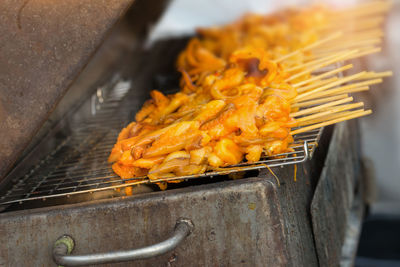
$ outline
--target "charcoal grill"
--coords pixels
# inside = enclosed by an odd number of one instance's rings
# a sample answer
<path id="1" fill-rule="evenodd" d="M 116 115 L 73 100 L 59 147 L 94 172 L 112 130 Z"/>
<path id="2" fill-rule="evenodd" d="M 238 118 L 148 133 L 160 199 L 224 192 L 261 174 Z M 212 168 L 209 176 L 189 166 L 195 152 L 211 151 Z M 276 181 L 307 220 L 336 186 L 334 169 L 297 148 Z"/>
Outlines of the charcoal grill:
<path id="1" fill-rule="evenodd" d="M 257 170 L 269 167 L 277 167 L 296 164 L 305 162 L 311 156 L 323 130 L 317 129 L 307 133 L 295 135 L 293 146 L 294 151 L 280 154 L 270 158 L 266 157 L 255 163 L 243 163 L 198 175 L 181 176 L 160 180 L 151 180 L 146 177 L 138 177 L 130 179 L 122 179 L 113 172 L 107 159 L 118 135 L 118 130 L 127 124 L 130 112 L 128 101 L 122 106 L 121 102 L 132 86 L 130 81 L 118 80 L 100 89 L 90 98 L 92 115 L 89 119 L 71 124 L 72 131 L 54 150 L 51 154 L 42 159 L 38 165 L 34 166 L 24 176 L 14 178 L 15 184 L 0 197 L 0 205 L 4 206 L 10 204 L 36 200 L 45 200 L 60 197 L 69 197 L 73 195 L 118 189 L 129 186 L 175 180 L 185 180 L 216 176 L 247 171 Z M 106 88 L 112 88 L 104 97 L 103 92 Z"/>
<path id="2" fill-rule="evenodd" d="M 131 19 L 142 10 L 145 17 L 151 4 L 139 1 L 116 26 L 64 97 L 9 173 L 0 182 L 0 242 L 6 247 L 0 251 L 0 266 L 56 266 L 52 258 L 63 264 L 113 263 L 117 266 L 231 266 L 306 266 L 351 264 L 355 249 L 357 233 L 347 234 L 348 226 L 359 223 L 363 213 L 363 187 L 361 161 L 359 157 L 358 128 L 356 122 L 344 122 L 335 128 L 329 127 L 294 136 L 293 152 L 263 158 L 258 162 L 250 164 L 246 162 L 198 175 L 168 178 L 170 180 L 184 180 L 165 191 L 160 191 L 155 184 L 166 180 L 151 180 L 146 177 L 123 180 L 113 173 L 106 160 L 120 130 L 131 121 L 153 87 L 172 93 L 177 84 L 177 75 L 173 71 L 173 61 L 186 42 L 186 37 L 157 42 L 151 49 L 142 49 L 143 27 L 135 26 L 138 20 L 143 24 L 144 17 Z M 123 189 L 134 185 L 134 196 L 126 196 Z M 75 243 L 71 258 L 66 258 L 69 251 L 72 239 Z M 80 254 L 96 254 L 86 258 L 72 257 Z M 141 247 L 142 251 L 124 251 L 120 250 Z M 230 180 L 232 174 L 245 178 L 238 180 Z M 148 246 L 166 239 L 163 245 Z M 176 223 L 172 239 L 167 239 Z M 92 84 L 88 85 L 87 80 L 96 77 Z M 294 180 L 295 165 L 297 169 L 297 181 Z M 115 61 L 112 65 L 104 57 Z M 118 264 L 122 259 L 131 261 Z M 279 180 L 270 173 L 271 168 Z"/>

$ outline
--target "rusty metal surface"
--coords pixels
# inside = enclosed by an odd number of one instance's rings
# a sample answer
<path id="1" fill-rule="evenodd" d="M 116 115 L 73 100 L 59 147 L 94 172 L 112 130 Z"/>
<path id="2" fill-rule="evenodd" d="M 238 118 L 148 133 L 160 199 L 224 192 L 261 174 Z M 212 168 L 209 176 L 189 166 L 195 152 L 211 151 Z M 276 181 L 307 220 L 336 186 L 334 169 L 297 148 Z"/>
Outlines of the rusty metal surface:
<path id="1" fill-rule="evenodd" d="M 34 254 L 38 255 L 35 264 L 47 266 L 50 262 L 51 243 L 64 233 L 79 237 L 76 253 L 87 253 L 139 247 L 161 240 L 167 236 L 176 219 L 182 216 L 192 218 L 198 231 L 173 252 L 154 259 L 134 262 L 128 266 L 305 266 L 335 266 L 339 264 L 345 233 L 348 229 L 343 214 L 350 214 L 351 205 L 349 200 L 346 206 L 336 199 L 349 199 L 341 194 L 350 192 L 340 187 L 346 180 L 335 175 L 342 175 L 350 184 L 354 183 L 357 171 L 357 164 L 353 164 L 358 152 L 357 131 L 346 123 L 340 126 L 335 132 L 326 160 L 321 156 L 328 147 L 325 142 L 329 142 L 330 138 L 323 137 L 314 159 L 297 168 L 297 181 L 294 181 L 294 167 L 274 168 L 274 172 L 280 179 L 281 184 L 278 188 L 275 179 L 268 171 L 262 171 L 259 178 L 231 181 L 162 192 L 158 192 L 127 198 L 123 198 L 25 211 L 0 214 L 0 242 L 8 247 L 0 253 L 0 262 L 14 266 L 19 266 L 31 261 Z M 347 161 L 351 157 L 348 163 L 355 171 L 345 176 L 337 170 L 342 158 Z M 321 183 L 325 183 L 326 177 L 335 177 L 337 182 L 330 192 L 320 191 Z M 319 172 L 325 160 L 325 165 L 321 180 L 317 187 L 317 194 L 312 198 Z M 324 257 L 326 251 L 335 252 Z M 342 229 L 343 238 L 336 226 Z M 126 263 L 111 266 L 127 266 Z M 19 254 L 25 257 L 15 257 Z"/>
<path id="2" fill-rule="evenodd" d="M 324 160 L 324 152 L 330 137 L 323 137 L 314 159 L 297 168 L 297 182 L 294 181 L 294 166 L 272 169 L 280 179 L 281 185 L 277 187 L 275 178 L 267 171 L 260 172 L 260 178 L 223 182 L 162 192 L 157 192 L 130 198 L 100 201 L 18 212 L 8 212 L 0 215 L 0 241 L 7 245 L 7 249 L 0 252 L 0 260 L 11 265 L 19 266 L 31 261 L 31 255 L 39 255 L 36 264 L 47 266 L 51 261 L 51 245 L 61 234 L 68 234 L 79 237 L 76 253 L 89 253 L 139 247 L 159 241 L 166 238 L 176 219 L 182 216 L 191 218 L 199 231 L 173 252 L 151 260 L 133 262 L 130 266 L 318 266 L 317 252 L 314 245 L 313 232 L 309 211 L 312 196 L 321 166 Z M 19 258 L 15 256 L 21 253 L 26 256 Z M 112 266 L 128 266 L 123 263 Z"/>
<path id="3" fill-rule="evenodd" d="M 275 184 L 268 179 L 258 178 L 252 178 L 239 181 L 232 181 L 155 193 L 126 198 L 65 206 L 61 208 L 49 208 L 0 214 L 0 242 L 2 246 L 0 253 L 0 261 L 7 266 L 55 266 L 51 259 L 52 243 L 64 233 L 75 237 L 76 247 L 74 253 L 81 254 L 142 247 L 167 238 L 178 217 L 190 218 L 195 225 L 195 230 L 177 249 L 163 256 L 129 263 L 117 264 L 112 266 L 279 266 L 296 265 L 295 260 L 288 257 L 286 243 L 287 236 L 283 229 L 284 224 Z"/>
<path id="4" fill-rule="evenodd" d="M 325 164 L 315 191 L 311 206 L 311 215 L 316 247 L 320 266 L 339 266 L 341 260 L 343 255 L 343 247 L 346 242 L 346 233 L 354 222 L 361 219 L 363 204 L 359 202 L 361 198 L 355 193 L 360 190 L 361 163 L 360 158 L 359 131 L 357 121 L 351 121 L 338 124 L 335 128 Z M 347 255 L 347 262 L 354 260 L 354 255 L 355 247 L 346 249 L 354 251 Z M 354 246 L 358 246 L 356 241 Z"/>
<path id="5" fill-rule="evenodd" d="M 278 188 L 277 192 L 284 220 L 284 229 L 286 234 L 285 245 L 288 253 L 291 260 L 289 266 L 319 266 L 314 241 L 314 236 L 313 229 L 310 217 L 310 207 L 314 191 L 324 164 L 332 134 L 332 127 L 326 127 L 314 155 L 312 160 L 297 166 L 297 171 L 293 166 L 282 168 L 276 168 L 272 169 L 275 174 L 280 180 L 281 185 Z M 259 175 L 273 178 L 268 170 L 264 170 Z M 296 171 L 296 181 L 294 180 Z"/>
<path id="6" fill-rule="evenodd" d="M 297 178 L 294 182 L 294 167 L 290 166 L 283 168 L 276 168 L 272 169 L 275 174 L 280 180 L 281 185 L 278 188 L 277 193 L 284 220 L 284 228 L 286 236 L 284 243 L 291 260 L 289 266 L 318 266 L 317 256 L 314 245 L 312 227 L 309 216 L 309 209 L 313 191 L 313 179 L 310 172 L 310 162 L 297 166 Z M 259 175 L 268 176 L 272 176 L 267 169 Z"/>
<path id="7" fill-rule="evenodd" d="M 134 0 L 70 0 L 56 1 L 34 0 L 2 0 L 0 6 L 0 151 L 0 179 L 3 177 L 47 117 L 73 80 L 85 65 L 92 54 L 107 32 L 130 5 Z"/>

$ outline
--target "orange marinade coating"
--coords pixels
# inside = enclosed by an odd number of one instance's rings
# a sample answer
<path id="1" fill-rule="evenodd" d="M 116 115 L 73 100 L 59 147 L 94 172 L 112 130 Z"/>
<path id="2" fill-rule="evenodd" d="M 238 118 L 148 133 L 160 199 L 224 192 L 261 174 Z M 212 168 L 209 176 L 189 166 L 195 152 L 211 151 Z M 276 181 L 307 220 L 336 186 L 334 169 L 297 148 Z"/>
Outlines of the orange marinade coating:
<path id="1" fill-rule="evenodd" d="M 301 56 L 278 64 L 274 59 L 314 42 L 318 37 L 314 28 L 315 23 L 323 24 L 326 11 L 320 8 L 312 8 L 304 11 L 287 10 L 271 16 L 247 15 L 240 20 L 227 26 L 199 29 L 200 37 L 193 38 L 177 59 L 177 68 L 182 74 L 180 85 L 181 91 L 175 94 L 165 95 L 158 91 L 151 91 L 151 98 L 136 115 L 136 120 L 122 130 L 109 158 L 109 162 L 113 162 L 113 171 L 123 178 L 130 178 L 146 175 L 151 179 L 159 179 L 200 173 L 217 168 L 237 164 L 245 158 L 252 163 L 258 161 L 263 154 L 270 155 L 291 151 L 290 144 L 293 140 L 289 130 L 298 124 L 290 115 L 291 110 L 290 103 L 297 95 L 296 89 L 285 81 L 290 75 L 284 69 L 302 61 Z"/>

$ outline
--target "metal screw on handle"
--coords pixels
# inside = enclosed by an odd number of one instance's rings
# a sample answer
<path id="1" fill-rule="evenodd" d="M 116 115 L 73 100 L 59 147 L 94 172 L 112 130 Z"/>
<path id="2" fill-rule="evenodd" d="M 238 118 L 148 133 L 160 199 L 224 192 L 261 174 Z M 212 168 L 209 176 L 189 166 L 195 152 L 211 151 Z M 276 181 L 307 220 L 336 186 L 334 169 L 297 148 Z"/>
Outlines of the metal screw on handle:
<path id="1" fill-rule="evenodd" d="M 95 264 L 112 263 L 127 261 L 150 258 L 169 252 L 178 246 L 194 229 L 194 224 L 188 219 L 178 219 L 174 231 L 171 237 L 159 243 L 138 249 L 100 253 L 84 255 L 68 255 L 73 251 L 74 245 L 73 239 L 69 236 L 65 235 L 61 237 L 54 243 L 53 252 L 53 259 L 58 265 L 65 266 L 78 266 Z"/>

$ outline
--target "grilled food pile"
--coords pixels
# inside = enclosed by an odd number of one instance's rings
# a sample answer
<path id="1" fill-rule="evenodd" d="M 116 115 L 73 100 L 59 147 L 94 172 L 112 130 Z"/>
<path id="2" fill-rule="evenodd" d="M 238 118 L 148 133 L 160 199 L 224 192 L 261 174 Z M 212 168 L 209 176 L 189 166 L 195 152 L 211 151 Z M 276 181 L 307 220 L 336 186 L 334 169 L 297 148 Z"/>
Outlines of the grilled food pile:
<path id="1" fill-rule="evenodd" d="M 292 150 L 293 135 L 313 130 L 331 124 L 369 114 L 371 110 L 364 110 L 363 103 L 354 103 L 350 93 L 368 90 L 370 85 L 381 82 L 383 76 L 390 76 L 391 72 L 376 73 L 364 71 L 346 76 L 342 75 L 343 71 L 353 68 L 351 64 L 341 64 L 348 60 L 380 51 L 379 45 L 382 35 L 380 28 L 385 13 L 389 7 L 388 3 L 380 1 L 365 4 L 342 10 L 335 10 L 321 6 L 286 10 L 270 15 L 249 14 L 229 25 L 198 30 L 198 36 L 190 40 L 186 48 L 178 57 L 177 68 L 182 74 L 179 92 L 167 96 L 157 90 L 150 93 L 151 97 L 136 115 L 136 120 L 122 130 L 109 158 L 113 169 L 121 178 L 148 177 L 151 181 L 180 176 L 197 174 L 237 164 L 243 161 L 256 162 L 263 156 L 272 156 Z"/>

